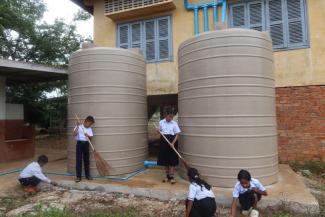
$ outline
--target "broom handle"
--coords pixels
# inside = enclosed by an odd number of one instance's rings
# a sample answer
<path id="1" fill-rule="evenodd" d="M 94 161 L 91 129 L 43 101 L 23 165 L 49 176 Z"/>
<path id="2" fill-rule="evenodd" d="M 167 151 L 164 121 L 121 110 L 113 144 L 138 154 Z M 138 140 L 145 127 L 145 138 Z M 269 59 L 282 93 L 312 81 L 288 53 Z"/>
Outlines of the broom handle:
<path id="1" fill-rule="evenodd" d="M 155 129 L 156 128 L 158 130 L 159 130 L 160 135 L 164 138 L 175 152 L 178 156 L 180 159 L 184 160 L 184 159 L 175 148 L 173 144 L 171 144 L 171 143 L 160 130 L 156 125 L 154 122 Z"/>
<path id="2" fill-rule="evenodd" d="M 92 150 L 95 152 L 95 149 L 89 138 L 86 136 L 85 136 L 87 139 L 90 145 Z M 78 124 L 82 125 L 81 124 L 79 117 L 78 117 L 76 113 L 75 116 L 77 120 Z M 83 127 L 81 127 L 84 134 L 86 134 Z"/>

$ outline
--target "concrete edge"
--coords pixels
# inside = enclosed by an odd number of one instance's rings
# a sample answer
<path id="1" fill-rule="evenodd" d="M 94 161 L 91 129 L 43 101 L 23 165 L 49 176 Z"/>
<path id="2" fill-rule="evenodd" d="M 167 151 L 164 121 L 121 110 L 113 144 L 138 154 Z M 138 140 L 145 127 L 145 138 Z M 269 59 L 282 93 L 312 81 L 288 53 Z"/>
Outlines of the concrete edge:
<path id="1" fill-rule="evenodd" d="M 187 197 L 187 192 L 183 191 L 184 192 L 178 191 L 180 192 L 171 191 L 164 189 L 155 189 L 136 187 L 138 188 L 130 187 L 125 185 L 111 184 L 85 183 L 76 183 L 72 181 L 61 181 L 59 184 L 60 186 L 65 188 L 77 190 L 96 191 L 102 192 L 115 193 L 132 194 L 136 196 L 153 198 L 164 201 L 173 200 L 183 200 Z M 284 199 L 276 199 L 264 197 L 259 204 L 259 208 L 264 210 L 269 209 L 276 209 L 281 208 L 281 209 L 303 214 L 318 214 L 320 210 L 318 202 L 316 200 L 311 203 L 302 203 L 295 201 L 291 201 Z M 232 198 L 224 195 L 216 194 L 216 201 L 218 206 L 226 207 L 230 207 L 232 200 Z"/>

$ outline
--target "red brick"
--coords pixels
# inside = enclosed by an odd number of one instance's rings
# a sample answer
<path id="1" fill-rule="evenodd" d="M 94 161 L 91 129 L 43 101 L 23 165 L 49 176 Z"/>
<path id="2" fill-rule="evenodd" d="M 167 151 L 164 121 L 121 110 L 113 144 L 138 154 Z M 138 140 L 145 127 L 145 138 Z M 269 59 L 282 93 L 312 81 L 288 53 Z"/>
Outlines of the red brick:
<path id="1" fill-rule="evenodd" d="M 281 163 L 286 163 L 290 161 L 315 160 L 321 160 L 325 161 L 325 86 L 304 86 L 302 87 L 292 87 L 276 88 L 276 107 L 278 131 L 279 159 Z"/>

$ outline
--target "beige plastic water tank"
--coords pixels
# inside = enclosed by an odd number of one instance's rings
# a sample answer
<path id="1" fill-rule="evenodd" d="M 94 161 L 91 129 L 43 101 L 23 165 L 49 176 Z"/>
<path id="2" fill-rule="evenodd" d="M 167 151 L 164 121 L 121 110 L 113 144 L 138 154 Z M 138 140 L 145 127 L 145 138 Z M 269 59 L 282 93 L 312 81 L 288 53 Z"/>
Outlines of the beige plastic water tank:
<path id="1" fill-rule="evenodd" d="M 275 102 L 275 86 L 273 72 L 272 43 L 268 34 L 252 30 L 238 29 L 226 29 L 206 33 L 189 39 L 181 44 L 179 52 L 179 121 L 182 131 L 180 151 L 189 162 L 191 166 L 196 167 L 205 178 L 214 186 L 231 187 L 235 184 L 237 174 L 240 169 L 246 169 L 250 171 L 253 177 L 260 179 L 266 185 L 277 182 L 278 165 L 277 136 Z M 186 177 L 183 170 L 182 176 Z"/>
<path id="2" fill-rule="evenodd" d="M 97 150 L 108 163 L 112 167 L 110 171 L 111 175 L 116 175 L 129 173 L 143 167 L 143 162 L 147 156 L 147 117 L 146 82 L 146 67 L 144 59 L 141 55 L 136 52 L 123 49 L 103 47 L 92 47 L 94 48 L 82 49 L 72 54 L 69 64 L 69 90 L 68 113 L 68 133 L 69 137 L 68 148 L 68 172 L 75 172 L 75 167 L 76 143 L 71 134 L 76 122 L 74 116 L 75 112 L 80 117 L 84 118 L 88 115 L 94 116 L 96 122 L 93 126 L 94 135 L 93 143 Z M 92 176 L 98 174 L 93 157 L 90 166 Z"/>

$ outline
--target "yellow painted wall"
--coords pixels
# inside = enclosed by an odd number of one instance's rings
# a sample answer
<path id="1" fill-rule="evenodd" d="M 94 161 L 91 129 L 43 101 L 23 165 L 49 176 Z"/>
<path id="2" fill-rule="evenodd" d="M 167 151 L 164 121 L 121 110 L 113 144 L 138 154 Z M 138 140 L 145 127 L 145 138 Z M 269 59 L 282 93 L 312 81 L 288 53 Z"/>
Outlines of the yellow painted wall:
<path id="1" fill-rule="evenodd" d="M 308 22 L 310 42 L 310 48 L 275 52 L 274 54 L 274 58 L 276 85 L 280 87 L 291 86 L 318 85 L 325 84 L 325 21 L 325 0 L 307 0 L 308 12 Z"/>
<path id="2" fill-rule="evenodd" d="M 325 84 L 325 22 L 321 22 L 325 19 L 325 0 L 308 0 L 308 7 L 310 39 L 311 48 L 285 51 L 274 52 L 276 85 L 280 87 L 289 86 L 314 85 L 321 84 Z M 147 64 L 147 87 L 149 95 L 177 93 L 178 76 L 177 63 L 177 54 L 178 46 L 185 40 L 193 36 L 194 28 L 194 24 L 193 12 L 184 10 L 183 0 L 174 0 L 177 9 L 166 13 L 156 14 L 155 17 L 166 15 L 172 15 L 173 62 L 167 62 Z M 104 15 L 104 0 L 94 0 L 94 43 L 101 46 L 107 46 L 116 47 L 116 24 Z M 202 10 L 200 10 L 199 18 L 200 32 L 203 32 L 203 21 Z M 209 9 L 209 28 L 212 29 L 212 9 Z M 145 16 L 137 18 L 140 20 L 150 18 L 150 16 Z M 221 13 L 219 12 L 219 18 Z"/>

